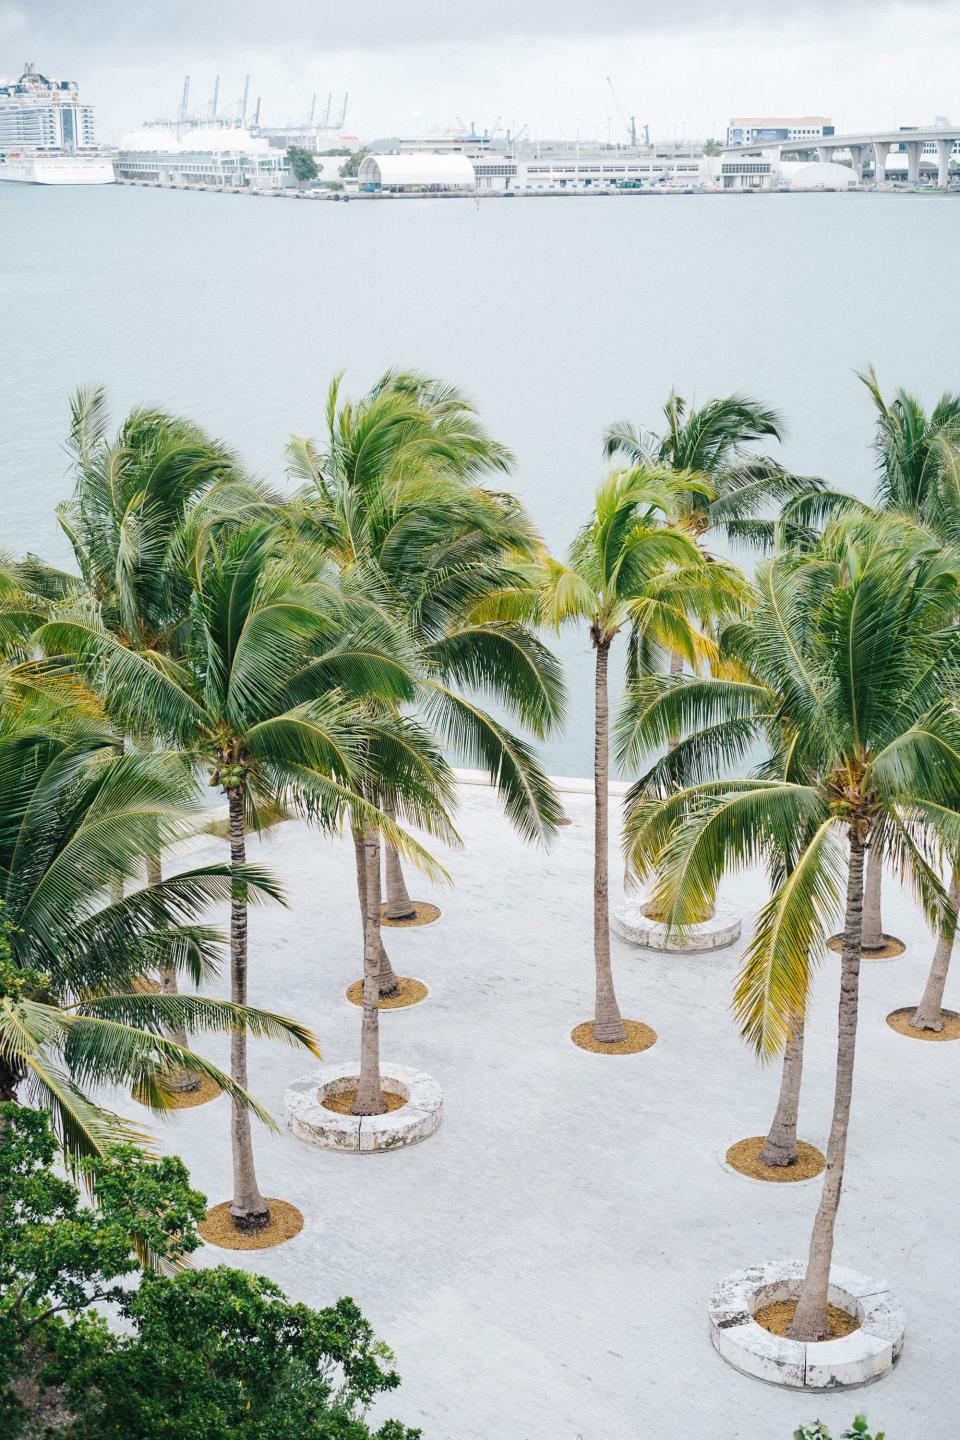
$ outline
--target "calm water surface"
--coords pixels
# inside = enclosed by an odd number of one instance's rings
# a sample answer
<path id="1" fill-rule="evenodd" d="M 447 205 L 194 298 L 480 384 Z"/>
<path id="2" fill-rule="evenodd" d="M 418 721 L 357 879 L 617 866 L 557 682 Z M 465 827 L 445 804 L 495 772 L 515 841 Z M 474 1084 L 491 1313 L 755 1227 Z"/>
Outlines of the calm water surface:
<path id="1" fill-rule="evenodd" d="M 181 410 L 230 442 L 256 471 L 278 479 L 288 434 L 321 434 L 323 396 L 332 373 L 345 368 L 350 389 L 359 392 L 387 366 L 417 367 L 459 384 L 475 400 L 488 426 L 517 454 L 513 482 L 553 547 L 561 551 L 589 510 L 591 493 L 603 471 L 599 440 L 606 424 L 623 417 L 654 425 L 671 385 L 690 395 L 743 389 L 782 409 L 789 423 L 784 462 L 864 494 L 871 488 L 871 411 L 853 370 L 873 363 L 886 389 L 905 384 L 930 402 L 943 388 L 960 388 L 959 297 L 954 283 L 960 204 L 949 197 L 871 196 L 638 197 L 525 201 L 314 204 L 124 188 L 80 190 L 4 185 L 0 187 L 0 315 L 4 345 L 0 389 L 0 482 L 4 503 L 1 545 L 67 560 L 52 508 L 68 491 L 62 447 L 69 391 L 81 384 L 106 383 L 116 416 L 138 401 Z M 587 774 L 591 765 L 590 659 L 586 642 L 570 636 L 561 647 L 570 664 L 570 717 L 565 735 L 546 748 L 552 772 Z"/>

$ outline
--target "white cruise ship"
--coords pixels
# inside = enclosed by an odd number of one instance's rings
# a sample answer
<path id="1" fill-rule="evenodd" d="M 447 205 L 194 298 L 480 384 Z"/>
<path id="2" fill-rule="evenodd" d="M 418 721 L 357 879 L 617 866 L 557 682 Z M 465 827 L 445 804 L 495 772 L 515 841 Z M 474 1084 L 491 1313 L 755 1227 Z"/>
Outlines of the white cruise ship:
<path id="1" fill-rule="evenodd" d="M 112 160 L 96 147 L 93 108 L 80 102 L 76 82 L 52 80 L 38 73 L 32 64 L 27 64 L 19 81 L 0 87 L 0 181 L 14 181 L 46 185 L 107 184 L 116 180 Z"/>

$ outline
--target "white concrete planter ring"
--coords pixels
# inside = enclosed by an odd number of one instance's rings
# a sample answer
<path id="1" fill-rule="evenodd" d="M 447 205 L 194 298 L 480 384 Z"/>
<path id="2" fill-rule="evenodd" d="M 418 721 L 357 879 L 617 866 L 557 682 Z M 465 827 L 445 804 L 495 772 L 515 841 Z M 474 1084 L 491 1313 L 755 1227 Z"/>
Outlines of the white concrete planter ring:
<path id="1" fill-rule="evenodd" d="M 905 1325 L 903 1312 L 886 1283 L 839 1266 L 831 1268 L 828 1301 L 858 1318 L 859 1328 L 847 1336 L 819 1342 L 797 1341 L 770 1333 L 753 1318 L 757 1310 L 771 1303 L 798 1298 L 806 1269 L 803 1261 L 771 1261 L 731 1273 L 715 1288 L 709 1303 L 710 1340 L 720 1355 L 738 1371 L 778 1385 L 799 1389 L 828 1390 L 862 1385 L 885 1375 L 896 1363 L 902 1351 Z"/>
<path id="2" fill-rule="evenodd" d="M 643 898 L 628 901 L 612 915 L 612 928 L 619 937 L 632 944 L 663 952 L 680 953 L 695 953 L 722 949 L 734 943 L 741 934 L 741 918 L 730 904 L 718 903 L 712 916 L 704 922 L 685 927 L 683 931 L 669 931 L 666 925 L 646 915 L 643 908 L 648 902 Z"/>
<path id="3" fill-rule="evenodd" d="M 406 1103 L 398 1110 L 375 1116 L 356 1116 L 338 1113 L 324 1107 L 323 1099 L 357 1088 L 359 1068 L 355 1061 L 339 1065 L 325 1066 L 289 1087 L 285 1095 L 285 1107 L 288 1126 L 297 1138 L 315 1146 L 361 1153 L 391 1150 L 416 1143 L 428 1137 L 439 1127 L 442 1117 L 443 1094 L 439 1085 L 428 1075 L 410 1067 L 384 1064 L 380 1067 L 383 1089 L 403 1096 Z"/>

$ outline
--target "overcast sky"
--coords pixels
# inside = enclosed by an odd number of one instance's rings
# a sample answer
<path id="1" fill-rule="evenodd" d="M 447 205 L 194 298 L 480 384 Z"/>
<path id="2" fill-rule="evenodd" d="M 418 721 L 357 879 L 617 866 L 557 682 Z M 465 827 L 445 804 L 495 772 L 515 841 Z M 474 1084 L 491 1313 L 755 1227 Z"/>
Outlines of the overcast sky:
<path id="1" fill-rule="evenodd" d="M 826 114 L 843 130 L 930 122 L 939 113 L 960 121 L 960 0 L 807 0 L 784 18 L 777 3 L 725 5 L 703 0 L 486 0 L 474 6 L 451 0 L 0 0 L 0 79 L 14 77 L 29 58 L 47 75 L 78 80 L 85 97 L 97 105 L 101 138 L 112 139 L 147 118 L 175 113 L 185 72 L 191 73 L 191 108 L 202 114 L 220 73 L 223 110 L 236 110 L 247 71 L 253 96 L 262 95 L 266 124 L 305 118 L 313 94 L 351 92 L 346 129 L 364 136 L 425 133 L 473 120 L 480 127 L 529 125 L 530 135 L 622 136 L 622 127 L 606 78 L 611 77 L 623 111 L 662 138 L 722 134 L 730 115 Z"/>

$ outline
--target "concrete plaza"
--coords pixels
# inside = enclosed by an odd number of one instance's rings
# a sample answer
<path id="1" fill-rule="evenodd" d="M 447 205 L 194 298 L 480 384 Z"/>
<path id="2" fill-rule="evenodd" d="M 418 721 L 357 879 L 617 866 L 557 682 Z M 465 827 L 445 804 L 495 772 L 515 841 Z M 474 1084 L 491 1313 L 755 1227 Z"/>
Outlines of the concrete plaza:
<path id="1" fill-rule="evenodd" d="M 904 1359 L 893 1373 L 868 1390 L 815 1395 L 784 1391 L 738 1375 L 713 1352 L 707 1338 L 706 1298 L 717 1279 L 745 1263 L 805 1254 L 820 1185 L 765 1186 L 725 1172 L 717 1153 L 736 1139 L 764 1132 L 772 1113 L 779 1069 L 759 1067 L 739 1040 L 728 1011 L 734 975 L 765 885 L 761 876 L 741 877 L 723 891 L 744 913 L 744 937 L 728 950 L 708 955 L 658 955 L 611 942 L 623 1014 L 654 1026 L 659 1043 L 643 1055 L 604 1058 L 573 1047 L 568 1032 L 592 1012 L 591 798 L 565 795 L 572 822 L 546 854 L 522 846 L 488 790 L 464 785 L 459 824 L 466 848 L 444 858 L 456 885 L 439 891 L 410 876 L 411 892 L 440 904 L 443 918 L 428 928 L 384 931 L 395 969 L 430 986 L 424 1004 L 382 1015 L 382 1056 L 426 1070 L 445 1088 L 445 1118 L 439 1133 L 411 1149 L 371 1156 L 318 1151 L 282 1133 L 254 1133 L 261 1189 L 299 1205 L 307 1224 L 295 1241 L 264 1252 L 200 1251 L 201 1264 L 230 1263 L 264 1271 L 293 1297 L 319 1306 L 349 1293 L 395 1352 L 403 1384 L 376 1412 L 422 1426 L 425 1440 L 785 1440 L 819 1415 L 838 1434 L 859 1410 L 891 1440 L 946 1440 L 957 1433 L 960 1387 L 955 1318 L 960 1044 L 925 1044 L 896 1035 L 883 1021 L 888 1012 L 918 999 L 933 945 L 915 908 L 888 885 L 884 925 L 908 942 L 901 960 L 864 963 L 857 1079 L 846 1185 L 838 1226 L 836 1261 L 890 1281 L 907 1313 Z M 250 1001 L 312 1024 L 331 1063 L 358 1055 L 360 1014 L 343 993 L 360 972 L 361 945 L 352 848 L 290 821 L 250 851 L 284 880 L 290 908 L 262 907 L 251 916 Z M 832 1101 L 838 962 L 832 955 L 816 978 L 809 1019 L 801 1136 L 824 1146 Z M 181 1153 L 212 1204 L 230 1194 L 228 1103 L 222 1099 L 155 1124 L 165 1147 Z M 284 1087 L 313 1068 L 311 1060 L 281 1045 L 250 1042 L 251 1089 L 282 1125 Z M 212 840 L 190 862 L 223 856 Z M 614 835 L 611 874 L 621 874 Z M 222 1061 L 227 1047 L 201 1042 Z"/>

